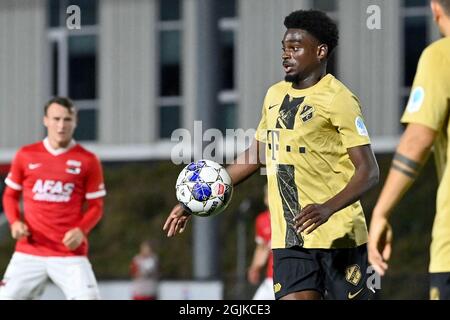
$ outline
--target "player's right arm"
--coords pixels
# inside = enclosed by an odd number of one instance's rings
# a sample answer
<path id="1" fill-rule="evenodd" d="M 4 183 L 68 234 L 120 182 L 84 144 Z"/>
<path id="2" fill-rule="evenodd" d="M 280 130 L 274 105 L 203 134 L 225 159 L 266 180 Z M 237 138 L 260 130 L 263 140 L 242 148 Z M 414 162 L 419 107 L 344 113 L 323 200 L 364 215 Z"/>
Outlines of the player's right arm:
<path id="1" fill-rule="evenodd" d="M 392 248 L 392 230 L 388 222 L 389 217 L 392 210 L 412 184 L 420 169 L 426 160 L 431 148 L 437 132 L 421 124 L 410 123 L 402 136 L 398 146 L 387 178 L 378 200 L 373 211 L 370 227 L 368 249 L 369 261 L 380 275 L 384 275 L 388 267 L 387 262 L 389 260 Z"/>
<path id="2" fill-rule="evenodd" d="M 240 154 L 237 157 L 234 164 L 229 165 L 226 169 L 231 178 L 234 187 L 245 180 L 249 177 L 261 167 L 263 163 L 262 157 L 259 155 L 264 153 L 265 148 L 265 144 L 255 139 L 254 139 L 250 147 Z M 182 232 L 185 230 L 187 222 L 189 221 L 191 214 L 184 210 L 181 204 L 177 204 L 172 210 L 167 218 L 162 230 L 167 231 L 167 236 L 170 237 Z"/>
<path id="3" fill-rule="evenodd" d="M 19 201 L 21 192 L 13 189 L 7 186 L 4 192 L 3 197 L 3 205 L 6 217 L 10 225 L 12 238 L 17 240 L 30 235 L 27 225 L 23 222 L 21 220 L 19 205 Z"/>
<path id="4" fill-rule="evenodd" d="M 245 150 L 245 151 L 238 155 L 233 164 L 229 165 L 226 169 L 230 176 L 234 187 L 239 184 L 244 181 L 259 169 L 260 169 L 263 164 L 263 159 L 265 147 L 265 144 L 255 139 L 254 139 L 250 147 Z"/>
<path id="5" fill-rule="evenodd" d="M 265 162 L 264 158 L 265 152 L 265 138 L 267 126 L 266 117 L 266 108 L 267 102 L 265 98 L 262 108 L 262 116 L 251 145 L 245 151 L 238 155 L 233 164 L 229 165 L 226 169 L 234 186 L 235 186 L 244 181 L 260 168 Z M 172 210 L 165 222 L 163 230 L 167 232 L 167 236 L 170 237 L 178 233 L 182 233 L 185 229 L 187 223 L 191 215 L 183 209 L 183 207 L 178 203 Z"/>
<path id="6" fill-rule="evenodd" d="M 27 225 L 21 221 L 21 215 L 19 207 L 19 203 L 22 190 L 23 168 L 22 151 L 20 150 L 16 155 L 12 163 L 10 171 L 5 181 L 7 186 L 3 195 L 3 206 L 5 213 L 5 215 L 10 225 L 11 231 L 11 236 L 15 239 L 19 239 L 30 235 Z"/>

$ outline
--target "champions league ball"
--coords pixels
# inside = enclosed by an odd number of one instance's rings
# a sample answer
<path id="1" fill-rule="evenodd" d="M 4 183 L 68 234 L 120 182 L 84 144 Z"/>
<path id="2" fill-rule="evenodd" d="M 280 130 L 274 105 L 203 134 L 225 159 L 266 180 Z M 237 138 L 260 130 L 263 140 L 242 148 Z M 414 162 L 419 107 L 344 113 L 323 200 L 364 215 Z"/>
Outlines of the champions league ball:
<path id="1" fill-rule="evenodd" d="M 199 160 L 188 165 L 180 172 L 176 184 L 176 196 L 178 200 L 188 212 L 194 215 L 206 217 L 220 213 L 226 208 L 230 201 L 233 189 L 231 179 L 224 167 L 214 161 L 208 160 Z"/>

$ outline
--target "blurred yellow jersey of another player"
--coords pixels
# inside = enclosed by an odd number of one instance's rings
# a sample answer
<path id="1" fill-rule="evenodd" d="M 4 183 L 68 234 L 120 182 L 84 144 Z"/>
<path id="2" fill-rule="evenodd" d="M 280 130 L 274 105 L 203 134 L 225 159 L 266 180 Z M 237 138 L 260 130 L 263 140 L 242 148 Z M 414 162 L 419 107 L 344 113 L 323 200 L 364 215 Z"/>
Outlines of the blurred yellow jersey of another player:
<path id="1" fill-rule="evenodd" d="M 431 257 L 429 271 L 433 273 L 442 272 L 450 272 L 450 173 L 447 163 L 450 151 L 448 143 L 448 137 L 450 133 L 449 119 L 450 105 L 450 38 L 446 37 L 435 42 L 425 49 L 420 58 L 409 101 L 401 121 L 405 123 L 415 123 L 424 125 L 438 132 L 434 144 L 434 154 L 438 176 L 440 183 L 437 195 L 437 209 L 432 234 Z"/>
<path id="2" fill-rule="evenodd" d="M 359 101 L 343 84 L 329 73 L 313 86 L 305 89 L 294 89 L 290 83 L 283 81 L 273 85 L 268 91 L 263 105 L 262 116 L 255 138 L 266 144 L 266 164 L 268 179 L 269 201 L 272 223 L 272 248 L 288 248 L 294 246 L 302 246 L 306 248 L 354 248 L 367 242 L 367 229 L 363 210 L 359 201 L 355 202 L 331 216 L 327 223 L 321 225 L 309 234 L 303 233 L 297 236 L 293 221 L 296 214 L 309 204 L 316 203 L 324 203 L 345 188 L 356 171 L 346 149 L 371 143 L 364 122 Z"/>

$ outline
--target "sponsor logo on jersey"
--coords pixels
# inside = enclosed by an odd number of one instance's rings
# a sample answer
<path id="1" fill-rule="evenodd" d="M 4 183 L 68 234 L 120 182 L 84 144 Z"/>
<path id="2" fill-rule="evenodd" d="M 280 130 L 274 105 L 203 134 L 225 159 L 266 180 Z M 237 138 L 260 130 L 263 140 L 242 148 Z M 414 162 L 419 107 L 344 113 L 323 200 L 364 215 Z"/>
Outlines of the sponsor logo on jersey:
<path id="1" fill-rule="evenodd" d="M 61 181 L 53 180 L 47 180 L 37 179 L 31 191 L 34 193 L 33 200 L 39 201 L 56 202 L 69 202 L 72 194 L 75 187 L 75 183 L 65 183 Z"/>
<path id="2" fill-rule="evenodd" d="M 357 286 L 360 281 L 362 277 L 362 274 L 360 268 L 357 264 L 353 264 L 355 265 L 348 266 L 346 269 L 345 273 L 345 277 L 346 281 L 354 285 L 355 286 Z"/>
<path id="3" fill-rule="evenodd" d="M 355 120 L 355 124 L 358 134 L 362 136 L 368 136 L 368 132 L 366 127 L 362 118 L 358 116 Z"/>
<path id="4" fill-rule="evenodd" d="M 415 87 L 412 91 L 409 98 L 408 103 L 406 108 L 407 112 L 412 113 L 419 111 L 421 107 L 424 100 L 425 94 L 425 90 L 421 87 Z"/>
<path id="5" fill-rule="evenodd" d="M 81 173 L 81 168 L 80 168 L 82 164 L 80 161 L 69 159 L 68 161 L 67 159 L 66 165 L 69 167 L 65 169 L 67 173 L 77 175 Z"/>
<path id="6" fill-rule="evenodd" d="M 300 111 L 300 116 L 303 123 L 307 122 L 307 121 L 311 120 L 314 115 L 314 109 L 313 107 L 308 105 L 304 105 L 301 112 Z"/>
<path id="7" fill-rule="evenodd" d="M 66 164 L 69 166 L 74 167 L 81 167 L 82 163 L 80 161 L 74 160 L 69 160 L 71 159 L 67 160 Z"/>

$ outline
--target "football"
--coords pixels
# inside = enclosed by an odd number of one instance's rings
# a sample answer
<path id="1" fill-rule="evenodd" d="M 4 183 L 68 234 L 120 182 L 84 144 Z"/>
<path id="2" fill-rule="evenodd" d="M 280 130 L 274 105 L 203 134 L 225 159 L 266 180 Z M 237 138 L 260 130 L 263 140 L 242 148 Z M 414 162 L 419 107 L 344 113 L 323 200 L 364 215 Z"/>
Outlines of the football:
<path id="1" fill-rule="evenodd" d="M 233 189 L 231 179 L 225 168 L 216 162 L 209 160 L 199 160 L 189 164 L 180 172 L 176 184 L 176 196 L 178 200 L 188 212 L 194 215 L 206 217 L 220 213 L 225 209 L 231 200 Z"/>

